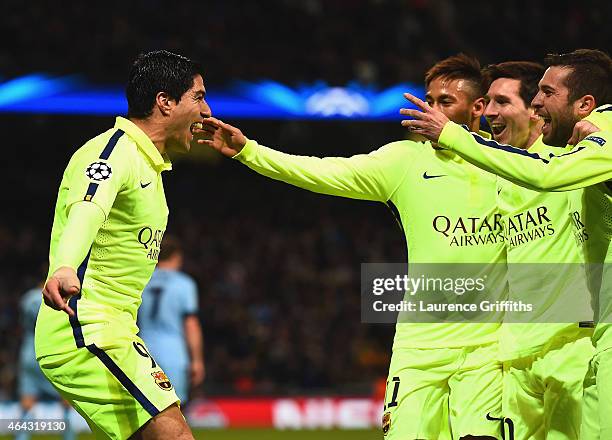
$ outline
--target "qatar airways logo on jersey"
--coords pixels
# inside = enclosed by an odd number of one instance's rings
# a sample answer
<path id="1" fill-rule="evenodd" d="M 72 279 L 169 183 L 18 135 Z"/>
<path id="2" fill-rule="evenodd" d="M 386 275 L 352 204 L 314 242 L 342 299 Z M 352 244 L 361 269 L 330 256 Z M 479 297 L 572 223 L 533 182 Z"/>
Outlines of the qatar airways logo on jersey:
<path id="1" fill-rule="evenodd" d="M 446 237 L 450 240 L 449 246 L 472 246 L 485 245 L 499 243 L 504 241 L 503 228 L 501 221 L 501 214 L 496 214 L 486 217 L 465 217 L 461 216 L 456 218 L 440 215 L 433 218 L 432 225 L 434 230 Z"/>
<path id="2" fill-rule="evenodd" d="M 147 253 L 147 258 L 156 261 L 158 260 L 159 253 L 161 244 L 165 230 L 157 229 L 153 229 L 149 227 L 144 227 L 139 231 L 138 236 L 138 241 L 143 247 Z"/>
<path id="3" fill-rule="evenodd" d="M 587 241 L 589 237 L 587 230 L 586 225 L 582 222 L 580 214 L 577 210 L 569 214 L 570 215 L 572 222 L 574 226 L 574 235 L 576 242 L 580 245 Z"/>
<path id="4" fill-rule="evenodd" d="M 548 210 L 545 205 L 536 208 L 527 210 L 507 217 L 507 234 L 510 247 L 516 247 L 545 237 L 554 235 L 555 231 L 552 222 L 548 216 Z"/>

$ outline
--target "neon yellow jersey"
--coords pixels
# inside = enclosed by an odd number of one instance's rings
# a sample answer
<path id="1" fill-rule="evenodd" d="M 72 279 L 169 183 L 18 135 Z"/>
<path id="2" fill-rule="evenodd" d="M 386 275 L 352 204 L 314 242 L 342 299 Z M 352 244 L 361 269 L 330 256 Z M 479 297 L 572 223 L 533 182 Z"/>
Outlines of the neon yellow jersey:
<path id="1" fill-rule="evenodd" d="M 478 142 L 472 134 L 454 122 L 448 122 L 440 134 L 439 143 L 480 168 L 498 175 L 521 186 L 542 191 L 563 191 L 582 188 L 612 180 L 612 169 L 610 165 L 612 158 L 612 147 L 609 142 L 612 135 L 612 105 L 601 107 L 584 119 L 598 124 L 602 131 L 586 137 L 569 152 L 545 157 L 540 154 L 497 143 L 491 140 L 487 142 Z M 603 121 L 609 121 L 604 126 Z"/>
<path id="2" fill-rule="evenodd" d="M 505 247 L 500 215 L 497 210 L 496 176 L 479 170 L 448 150 L 434 149 L 429 143 L 423 144 L 410 141 L 399 141 L 388 144 L 369 154 L 356 155 L 348 158 L 334 157 L 322 158 L 290 155 L 259 145 L 250 139 L 243 149 L 235 158 L 260 174 L 318 193 L 381 202 L 389 206 L 400 222 L 407 241 L 409 265 L 415 263 L 505 263 Z M 498 323 L 397 323 L 394 348 L 440 348 L 478 345 L 497 341 Z"/>
<path id="3" fill-rule="evenodd" d="M 588 274 L 592 293 L 596 296 L 597 319 L 602 323 L 597 325 L 593 338 L 599 351 L 612 346 L 612 331 L 607 331 L 612 321 L 612 244 L 612 130 L 612 105 L 605 105 L 600 107 L 585 118 L 603 130 L 588 136 L 568 152 L 553 155 L 521 150 L 507 145 L 501 145 L 494 142 L 477 142 L 476 135 L 451 122 L 446 124 L 439 139 L 440 144 L 456 152 L 470 162 L 483 169 L 492 172 L 524 187 L 544 191 L 565 191 L 577 189 L 583 189 L 580 206 L 574 202 L 574 210 L 580 210 L 580 222 L 588 231 L 583 243 L 585 259 L 587 263 L 601 264 L 605 262 L 604 273 Z"/>
<path id="4" fill-rule="evenodd" d="M 94 203 L 104 214 L 105 219 L 92 243 L 78 243 L 79 236 L 73 237 L 76 246 L 90 247 L 87 255 L 76 271 L 82 286 L 80 294 L 72 297 L 69 303 L 77 317 L 70 318 L 63 312 L 56 311 L 42 303 L 39 313 L 36 328 L 36 347 L 37 357 L 65 352 L 92 344 L 102 348 L 112 346 L 126 336 L 137 334 L 136 319 L 142 291 L 153 271 L 157 261 L 160 243 L 166 227 L 168 212 L 161 175 L 162 171 L 171 169 L 170 162 L 162 156 L 149 138 L 132 121 L 119 117 L 113 129 L 107 131 L 92 139 L 74 153 L 64 173 L 58 194 L 50 243 L 50 275 L 63 263 L 57 254 L 60 241 L 68 239 L 63 234 L 70 208 L 80 203 Z"/>
<path id="5" fill-rule="evenodd" d="M 521 187 L 503 179 L 499 179 L 499 208 L 503 217 L 507 248 L 509 299 L 534 304 L 533 324 L 512 322 L 511 313 L 506 314 L 507 323 L 503 324 L 500 333 L 500 360 L 510 360 L 535 354 L 552 338 L 562 336 L 571 337 L 581 331 L 576 323 L 593 319 L 586 277 L 583 266 L 584 256 L 582 244 L 588 235 L 587 228 L 581 218 L 583 189 L 564 192 L 540 192 Z M 549 153 L 560 154 L 569 150 L 545 145 L 540 137 L 527 151 L 547 157 Z M 576 316 L 575 322 L 560 321 Z"/>

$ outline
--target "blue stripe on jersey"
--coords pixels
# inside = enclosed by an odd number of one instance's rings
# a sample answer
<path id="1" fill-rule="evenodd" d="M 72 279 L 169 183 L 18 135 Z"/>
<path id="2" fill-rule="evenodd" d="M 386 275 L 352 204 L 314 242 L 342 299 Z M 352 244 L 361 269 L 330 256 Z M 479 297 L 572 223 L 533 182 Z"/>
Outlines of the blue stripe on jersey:
<path id="1" fill-rule="evenodd" d="M 152 403 L 134 383 L 108 355 L 108 354 L 94 344 L 91 344 L 86 347 L 90 352 L 100 359 L 108 369 L 127 390 L 141 405 L 152 417 L 156 416 L 160 412 Z"/>
<path id="2" fill-rule="evenodd" d="M 74 316 L 70 316 L 69 319 L 73 332 L 73 334 L 77 348 L 81 348 L 85 346 L 84 342 L 84 338 L 82 330 L 78 317 L 77 303 L 81 296 L 80 292 L 78 295 L 74 295 L 69 299 L 68 304 L 74 312 Z"/>
<path id="3" fill-rule="evenodd" d="M 484 145 L 488 147 L 505 151 L 510 153 L 522 155 L 533 159 L 540 160 L 547 164 L 549 163 L 549 161 L 541 157 L 536 153 L 531 153 L 526 150 L 521 149 L 505 144 L 501 144 L 491 139 L 487 139 L 474 132 L 469 132 L 479 144 Z M 466 125 L 461 125 L 465 130 L 469 131 Z"/>
<path id="4" fill-rule="evenodd" d="M 68 304 L 74 312 L 74 316 L 70 316 L 69 320 L 72 328 L 75 341 L 77 348 L 81 348 L 85 346 L 84 342 L 84 338 L 81 325 L 78 319 L 78 301 L 81 297 L 81 293 L 78 294 L 71 297 Z M 90 256 L 91 250 L 91 246 L 88 254 L 80 265 L 77 270 L 77 276 L 82 287 L 83 282 L 88 263 Z"/>
<path id="5" fill-rule="evenodd" d="M 604 108 L 603 108 L 595 111 L 601 113 L 603 112 L 612 111 L 612 105 L 608 106 Z"/>
<path id="6" fill-rule="evenodd" d="M 84 279 L 85 271 L 86 271 L 91 252 L 91 246 L 88 252 L 88 253 L 82 262 L 79 266 L 77 270 L 77 276 L 82 286 L 82 284 Z"/>
<path id="7" fill-rule="evenodd" d="M 83 200 L 86 201 L 91 201 L 96 192 L 99 185 L 98 183 L 90 182 L 85 196 Z"/>
<path id="8" fill-rule="evenodd" d="M 124 131 L 120 129 L 118 129 L 112 136 L 102 152 L 100 156 L 100 159 L 107 160 L 115 147 L 119 139 L 124 133 Z"/>
<path id="9" fill-rule="evenodd" d="M 566 153 L 559 155 L 555 155 L 551 154 L 550 157 L 561 157 L 571 155 L 576 153 L 586 148 L 582 146 L 580 147 L 575 149 L 567 153 Z"/>

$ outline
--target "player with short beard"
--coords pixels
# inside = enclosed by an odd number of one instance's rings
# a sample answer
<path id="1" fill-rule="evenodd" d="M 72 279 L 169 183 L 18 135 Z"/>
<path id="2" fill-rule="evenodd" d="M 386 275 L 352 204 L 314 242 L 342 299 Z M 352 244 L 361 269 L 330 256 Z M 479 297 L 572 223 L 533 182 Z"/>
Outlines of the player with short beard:
<path id="1" fill-rule="evenodd" d="M 499 206 L 505 226 L 510 300 L 534 304 L 534 312 L 529 314 L 529 323 L 525 323 L 520 314 L 506 313 L 500 333 L 500 359 L 504 364 L 503 417 L 512 421 L 516 439 L 542 439 L 557 435 L 577 439 L 580 431 L 583 381 L 593 350 L 591 342 L 593 314 L 590 306 L 587 283 L 582 266 L 584 256 L 580 240 L 576 240 L 575 233 L 587 234 L 588 224 L 578 232 L 576 227 L 582 207 L 583 189 L 559 193 L 532 191 L 500 178 L 498 182 Z M 541 140 L 543 122 L 530 104 L 538 91 L 538 83 L 544 72 L 544 67 L 536 63 L 515 61 L 488 66 L 483 73 L 488 87 L 485 115 L 496 142 L 513 146 L 543 156 L 563 153 L 563 148 L 546 146 Z M 490 141 L 478 138 L 484 143 Z"/>
<path id="2" fill-rule="evenodd" d="M 612 59 L 602 51 L 590 49 L 579 49 L 567 54 L 546 56 L 545 62 L 547 69 L 539 84 L 539 92 L 531 103 L 543 120 L 543 141 L 561 147 L 569 140 L 577 145 L 570 152 L 547 156 L 491 142 L 484 149 L 472 134 L 450 121 L 442 114 L 411 95 L 406 94 L 407 99 L 419 106 L 421 111 L 406 110 L 402 113 L 415 119 L 401 122 L 427 138 L 455 151 L 470 162 L 525 187 L 542 191 L 563 191 L 584 188 L 580 219 L 590 228 L 588 239 L 584 241 L 584 251 L 589 271 L 588 275 L 597 321 L 593 339 L 595 350 L 585 381 L 581 437 L 587 439 L 612 439 L 612 366 L 612 258 L 612 189 L 610 183 L 612 179 L 612 105 L 607 104 L 612 102 Z"/>
<path id="3" fill-rule="evenodd" d="M 447 150 L 423 148 L 419 142 L 401 141 L 388 144 L 369 154 L 345 158 L 331 157 L 321 158 L 291 155 L 267 148 L 245 137 L 239 129 L 213 118 L 206 120 L 205 130 L 214 134 L 214 140 L 201 142 L 243 163 L 260 174 L 319 193 L 382 202 L 394 211 L 406 237 L 410 268 L 416 263 L 474 263 L 505 266 L 505 248 L 496 212 L 496 178 L 468 164 Z M 496 359 L 499 323 L 406 322 L 400 315 L 397 323 L 386 396 L 383 432 L 388 440 L 483 438 L 499 438 L 499 423 L 494 420 L 501 414 L 501 366 Z M 427 100 L 458 123 L 466 123 L 472 130 L 477 130 L 485 107 L 479 61 L 464 55 L 458 55 L 441 61 L 432 67 L 426 75 Z M 432 224 L 441 215 L 457 224 L 454 233 L 440 233 Z M 484 230 L 481 242 L 471 240 L 479 234 L 467 230 L 468 219 L 479 219 L 475 229 Z M 505 294 L 505 276 L 488 280 Z"/>

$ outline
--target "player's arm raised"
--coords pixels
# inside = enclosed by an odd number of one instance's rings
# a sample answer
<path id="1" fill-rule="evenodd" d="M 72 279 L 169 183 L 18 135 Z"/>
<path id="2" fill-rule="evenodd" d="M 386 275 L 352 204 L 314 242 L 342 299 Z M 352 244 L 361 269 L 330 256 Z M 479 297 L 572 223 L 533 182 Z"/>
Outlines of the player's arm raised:
<path id="1" fill-rule="evenodd" d="M 206 138 L 197 141 L 201 144 L 208 145 L 228 157 L 234 158 L 260 174 L 318 193 L 353 198 L 386 202 L 407 173 L 411 163 L 411 152 L 404 146 L 397 143 L 387 145 L 369 154 L 356 155 L 348 158 L 340 157 L 319 157 L 292 155 L 268 148 L 248 139 L 237 128 L 211 117 L 205 121 Z M 416 148 L 412 152 L 419 152 Z"/>
<path id="2" fill-rule="evenodd" d="M 602 124 L 607 123 L 606 130 L 612 124 L 610 112 L 603 116 L 598 114 L 586 118 L 574 133 L 573 140 L 586 136 L 569 152 L 549 157 L 544 157 L 538 154 L 499 143 L 481 136 L 445 119 L 444 115 L 410 94 L 405 94 L 406 98 L 419 109 L 402 109 L 401 114 L 415 118 L 402 121 L 402 125 L 455 152 L 478 167 L 503 177 L 522 186 L 537 190 L 562 191 L 582 188 L 612 179 L 612 144 L 610 131 L 601 131 L 593 134 L 592 121 Z"/>

